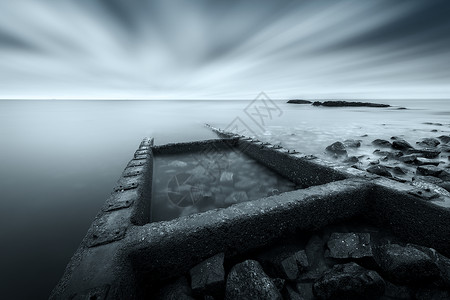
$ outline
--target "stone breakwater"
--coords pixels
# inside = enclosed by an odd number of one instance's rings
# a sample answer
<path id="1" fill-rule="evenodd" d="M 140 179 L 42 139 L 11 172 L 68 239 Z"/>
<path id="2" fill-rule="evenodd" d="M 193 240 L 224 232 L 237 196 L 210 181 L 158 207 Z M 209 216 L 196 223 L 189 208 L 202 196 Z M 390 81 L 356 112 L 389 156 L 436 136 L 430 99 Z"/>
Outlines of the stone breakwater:
<path id="1" fill-rule="evenodd" d="M 449 196 L 417 185 L 410 181 L 402 182 L 352 167 L 339 161 L 326 161 L 312 156 L 212 128 L 221 139 L 154 146 L 152 140 L 146 139 L 142 142 L 69 263 L 63 276 L 51 294 L 50 299 L 221 299 L 251 298 L 270 299 L 315 299 L 407 298 L 429 299 L 448 296 L 450 241 L 450 210 L 438 204 L 450 201 Z M 201 152 L 212 148 L 217 149 L 233 149 L 246 155 L 294 183 L 299 189 L 177 218 L 169 221 L 151 222 L 151 210 L 154 155 Z"/>

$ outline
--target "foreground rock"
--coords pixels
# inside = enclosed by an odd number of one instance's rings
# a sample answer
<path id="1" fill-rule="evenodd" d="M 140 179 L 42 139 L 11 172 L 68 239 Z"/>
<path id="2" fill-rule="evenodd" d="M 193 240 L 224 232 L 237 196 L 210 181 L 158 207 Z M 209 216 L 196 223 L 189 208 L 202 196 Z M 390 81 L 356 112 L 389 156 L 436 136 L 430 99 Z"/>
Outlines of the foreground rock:
<path id="1" fill-rule="evenodd" d="M 190 270 L 191 284 L 192 290 L 195 295 L 221 295 L 224 287 L 225 278 L 224 261 L 224 253 L 220 253 L 206 260 L 194 267 Z"/>
<path id="2" fill-rule="evenodd" d="M 392 148 L 399 150 L 406 150 L 413 149 L 413 148 L 408 142 L 403 139 L 397 139 L 392 142 Z"/>
<path id="3" fill-rule="evenodd" d="M 337 156 L 340 156 L 347 155 L 347 151 L 344 144 L 340 142 L 336 142 L 326 147 L 326 151 L 331 154 L 333 154 Z"/>
<path id="4" fill-rule="evenodd" d="M 370 242 L 370 233 L 332 233 L 327 243 L 328 249 L 327 256 L 337 259 L 343 259 L 372 257 L 372 250 Z"/>
<path id="5" fill-rule="evenodd" d="M 287 101 L 287 103 L 298 104 L 310 104 L 313 102 L 306 100 L 297 99 L 294 99 Z"/>
<path id="6" fill-rule="evenodd" d="M 385 282 L 376 271 L 366 269 L 355 263 L 347 263 L 349 264 L 336 265 L 330 270 L 324 273 L 324 275 L 315 282 L 313 286 L 314 295 L 319 299 L 376 299 L 384 294 L 385 288 Z"/>
<path id="7" fill-rule="evenodd" d="M 370 167 L 366 169 L 367 172 L 381 176 L 388 177 L 392 177 L 392 175 L 387 169 L 385 166 L 377 164 L 377 165 L 370 166 Z"/>
<path id="8" fill-rule="evenodd" d="M 421 141 L 416 143 L 418 145 L 422 147 L 435 147 L 439 145 L 440 143 L 441 142 L 437 139 L 433 138 L 426 138 Z"/>
<path id="9" fill-rule="evenodd" d="M 439 277 L 439 269 L 430 257 L 425 253 L 412 246 L 403 247 L 397 244 L 389 244 L 378 248 L 374 257 L 376 262 L 381 269 L 383 274 L 394 283 L 401 284 L 409 284 L 430 282 Z"/>
<path id="10" fill-rule="evenodd" d="M 164 286 L 160 291 L 158 297 L 159 299 L 170 300 L 180 299 L 181 300 L 191 300 L 195 299 L 192 296 L 192 291 L 190 287 L 186 278 L 185 277 L 181 277 L 179 278 L 173 282 Z"/>
<path id="11" fill-rule="evenodd" d="M 381 139 L 377 139 L 373 141 L 372 140 L 372 144 L 376 146 L 383 147 L 391 147 L 392 145 L 389 141 Z"/>
<path id="12" fill-rule="evenodd" d="M 316 106 L 337 107 L 390 107 L 390 105 L 384 104 L 373 103 L 365 102 L 358 102 L 338 101 L 324 101 L 326 102 L 315 101 L 312 105 Z"/>
<path id="13" fill-rule="evenodd" d="M 226 286 L 226 299 L 232 300 L 233 299 L 282 299 L 281 295 L 272 281 L 264 272 L 261 266 L 257 261 L 252 260 L 248 260 L 233 266 L 233 267 L 228 275 Z"/>
<path id="14" fill-rule="evenodd" d="M 357 148 L 361 146 L 361 142 L 360 140 L 348 139 L 343 142 L 343 143 L 345 146 L 346 147 L 353 148 Z"/>

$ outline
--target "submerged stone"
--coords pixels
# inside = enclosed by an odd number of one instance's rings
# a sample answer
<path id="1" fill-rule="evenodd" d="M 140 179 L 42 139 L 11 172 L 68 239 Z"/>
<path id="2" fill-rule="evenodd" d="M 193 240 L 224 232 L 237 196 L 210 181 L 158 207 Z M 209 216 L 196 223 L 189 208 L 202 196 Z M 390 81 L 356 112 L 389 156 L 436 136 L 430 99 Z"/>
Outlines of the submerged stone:
<path id="1" fill-rule="evenodd" d="M 234 182 L 234 174 L 232 172 L 224 171 L 226 172 L 222 172 L 219 180 L 221 184 L 228 185 L 228 186 L 232 186 Z"/>
<path id="2" fill-rule="evenodd" d="M 226 285 L 226 299 L 230 300 L 239 299 L 282 299 L 282 296 L 271 279 L 266 274 L 259 263 L 253 260 L 247 260 L 232 267 L 232 268 L 228 275 Z"/>
<path id="3" fill-rule="evenodd" d="M 242 191 L 237 191 L 239 192 L 234 192 L 225 199 L 225 204 L 230 205 L 242 202 L 248 201 L 249 199 L 246 192 Z"/>

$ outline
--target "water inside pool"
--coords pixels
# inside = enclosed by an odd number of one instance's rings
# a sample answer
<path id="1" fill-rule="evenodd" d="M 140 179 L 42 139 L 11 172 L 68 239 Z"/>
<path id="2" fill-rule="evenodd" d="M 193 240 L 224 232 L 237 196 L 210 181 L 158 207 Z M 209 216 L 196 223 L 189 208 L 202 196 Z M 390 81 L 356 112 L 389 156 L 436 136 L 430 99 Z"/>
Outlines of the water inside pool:
<path id="1" fill-rule="evenodd" d="M 294 183 L 255 161 L 244 154 L 229 150 L 217 153 L 212 157 L 203 153 L 160 155 L 154 157 L 153 184 L 151 215 L 151 222 L 168 220 L 217 208 L 224 208 L 237 203 L 254 200 L 268 196 L 294 190 L 296 187 Z"/>

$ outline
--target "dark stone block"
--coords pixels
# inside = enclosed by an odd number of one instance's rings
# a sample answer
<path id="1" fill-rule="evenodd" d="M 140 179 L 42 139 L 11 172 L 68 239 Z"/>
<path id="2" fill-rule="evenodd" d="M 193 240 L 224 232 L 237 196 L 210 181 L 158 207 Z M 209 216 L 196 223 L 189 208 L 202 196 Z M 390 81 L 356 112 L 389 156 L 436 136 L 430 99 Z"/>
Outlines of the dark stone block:
<path id="1" fill-rule="evenodd" d="M 413 149 L 413 148 L 408 142 L 403 139 L 397 139 L 392 142 L 392 148 L 399 150 L 404 150 Z"/>
<path id="2" fill-rule="evenodd" d="M 412 154 L 410 155 L 405 155 L 401 157 L 398 158 L 398 160 L 404 163 L 411 164 L 412 164 L 416 163 L 417 159 L 417 155 Z"/>
<path id="3" fill-rule="evenodd" d="M 379 247 L 374 253 L 375 260 L 385 276 L 393 282 L 399 284 L 408 284 L 429 282 L 435 280 L 439 275 L 439 270 L 430 257 L 425 253 L 412 246 L 403 247 L 396 244 L 390 244 Z"/>
<path id="4" fill-rule="evenodd" d="M 225 272 L 223 264 L 224 262 L 224 253 L 221 253 L 207 259 L 201 263 L 197 265 L 190 270 L 191 283 L 191 287 L 195 295 L 219 295 L 223 293 L 224 284 L 225 278 Z"/>
<path id="5" fill-rule="evenodd" d="M 372 251 L 370 235 L 369 233 L 332 233 L 329 239 L 327 244 L 329 251 L 328 256 L 335 259 L 344 259 L 372 257 L 373 256 Z"/>
<path id="6" fill-rule="evenodd" d="M 417 174 L 425 176 L 433 176 L 437 177 L 441 174 L 442 170 L 441 168 L 431 165 L 425 165 L 417 167 L 416 171 L 416 175 Z"/>
<path id="7" fill-rule="evenodd" d="M 432 159 L 438 157 L 440 153 L 441 152 L 433 149 L 408 149 L 407 152 L 409 154 L 415 154 L 418 156 L 419 156 Z"/>
<path id="8" fill-rule="evenodd" d="M 313 291 L 315 296 L 320 299 L 376 299 L 385 293 L 385 282 L 377 272 L 372 270 L 368 270 L 355 263 L 347 263 L 349 264 L 336 265 L 330 270 L 324 273 L 324 275 L 315 282 L 313 286 Z"/>
<path id="9" fill-rule="evenodd" d="M 367 168 L 367 172 L 375 174 L 381 176 L 388 177 L 392 177 L 392 174 L 388 171 L 386 167 L 381 165 L 374 165 Z"/>
<path id="10" fill-rule="evenodd" d="M 347 155 L 347 151 L 343 143 L 339 142 L 336 142 L 326 147 L 326 151 L 332 154 L 339 156 L 343 155 Z"/>
<path id="11" fill-rule="evenodd" d="M 391 147 L 392 145 L 389 141 L 381 139 L 374 139 L 376 140 L 372 141 L 372 144 L 376 146 L 383 147 Z"/>
<path id="12" fill-rule="evenodd" d="M 227 278 L 226 289 L 226 299 L 279 299 L 283 298 L 272 281 L 264 272 L 261 266 L 257 261 L 252 260 L 248 260 L 233 266 Z"/>

